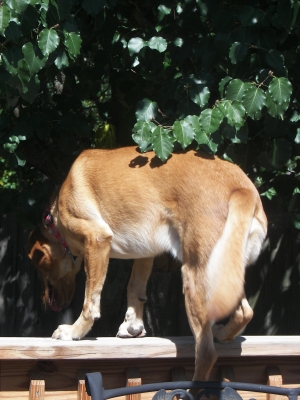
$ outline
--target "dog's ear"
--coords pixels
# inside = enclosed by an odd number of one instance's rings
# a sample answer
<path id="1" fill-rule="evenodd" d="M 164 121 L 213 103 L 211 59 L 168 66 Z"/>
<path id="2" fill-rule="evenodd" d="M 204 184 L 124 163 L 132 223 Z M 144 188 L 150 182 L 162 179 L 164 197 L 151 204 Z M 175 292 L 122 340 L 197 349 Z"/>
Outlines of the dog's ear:
<path id="1" fill-rule="evenodd" d="M 38 228 L 30 233 L 29 239 L 27 247 L 27 252 L 28 256 L 32 261 L 35 266 L 39 269 L 45 271 L 50 269 L 51 263 L 48 252 L 45 249 L 44 245 L 46 244 L 47 240 L 41 233 Z"/>

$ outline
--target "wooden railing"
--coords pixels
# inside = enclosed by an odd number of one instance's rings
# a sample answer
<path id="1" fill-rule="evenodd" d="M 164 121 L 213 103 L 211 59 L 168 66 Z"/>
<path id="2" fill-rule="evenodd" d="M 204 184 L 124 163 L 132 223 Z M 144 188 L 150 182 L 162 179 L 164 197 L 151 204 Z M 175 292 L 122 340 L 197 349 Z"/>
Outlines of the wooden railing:
<path id="1" fill-rule="evenodd" d="M 101 372 L 105 389 L 111 389 L 119 387 L 163 382 L 188 381 L 192 379 L 194 364 L 194 341 L 191 337 L 155 338 L 148 337 L 137 339 L 100 338 L 69 342 L 42 338 L 0 338 L 0 399 L 52 399 L 57 400 L 88 399 L 84 378 L 87 372 Z M 219 357 L 211 373 L 210 380 L 217 381 L 250 383 L 288 388 L 300 386 L 300 336 L 237 337 L 231 344 L 215 344 Z M 280 400 L 280 395 L 259 393 L 254 396 L 250 393 L 247 399 L 254 397 L 259 400 Z M 126 395 L 122 400 L 151 400 L 153 393 Z"/>

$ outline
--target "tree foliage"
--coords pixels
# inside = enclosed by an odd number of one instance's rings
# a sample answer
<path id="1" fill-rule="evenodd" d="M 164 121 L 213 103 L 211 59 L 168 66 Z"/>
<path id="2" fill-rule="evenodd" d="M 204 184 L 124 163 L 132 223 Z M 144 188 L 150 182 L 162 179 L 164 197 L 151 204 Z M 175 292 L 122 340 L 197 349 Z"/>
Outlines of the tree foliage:
<path id="1" fill-rule="evenodd" d="M 151 0 L 141 2 L 125 0 L 6 0 L 0 4 L 0 40 L 1 44 L 0 83 L 0 168 L 3 172 L 0 196 L 0 212 L 18 210 L 20 220 L 30 226 L 40 214 L 39 206 L 50 194 L 53 183 L 59 183 L 64 177 L 71 163 L 82 149 L 92 147 L 109 147 L 136 143 L 142 152 L 152 149 L 164 163 L 176 149 L 199 148 L 239 164 L 255 182 L 263 195 L 271 198 L 276 194 L 285 200 L 297 197 L 299 182 L 299 91 L 300 59 L 299 44 L 300 28 L 300 0 L 259 0 L 255 1 L 185 0 L 180 2 Z M 297 207 L 294 208 L 297 226 Z"/>

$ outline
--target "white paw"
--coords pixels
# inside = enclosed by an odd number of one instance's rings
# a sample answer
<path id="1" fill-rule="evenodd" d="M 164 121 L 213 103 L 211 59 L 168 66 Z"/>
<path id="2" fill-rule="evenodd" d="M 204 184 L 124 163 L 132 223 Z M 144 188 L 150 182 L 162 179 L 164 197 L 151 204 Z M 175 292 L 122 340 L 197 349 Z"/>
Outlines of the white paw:
<path id="1" fill-rule="evenodd" d="M 128 321 L 124 321 L 120 326 L 117 335 L 117 337 L 124 338 L 138 337 L 142 337 L 146 336 L 146 332 L 144 328 L 143 323 L 139 321 L 135 321 L 135 323 Z"/>
<path id="2" fill-rule="evenodd" d="M 74 332 L 74 326 L 72 325 L 60 325 L 54 332 L 52 336 L 52 338 L 56 339 L 65 340 L 78 340 L 80 339 L 79 335 Z"/>

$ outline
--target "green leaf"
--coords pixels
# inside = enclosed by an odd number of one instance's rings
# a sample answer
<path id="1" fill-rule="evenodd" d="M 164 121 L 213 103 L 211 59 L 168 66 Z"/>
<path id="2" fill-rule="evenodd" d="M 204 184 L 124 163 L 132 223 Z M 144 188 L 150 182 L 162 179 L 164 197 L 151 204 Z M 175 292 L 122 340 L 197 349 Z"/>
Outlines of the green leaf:
<path id="1" fill-rule="evenodd" d="M 104 0 L 96 0 L 98 1 L 92 0 L 83 0 L 82 2 L 82 6 L 85 11 L 89 14 L 94 16 L 100 13 L 100 11 L 102 11 L 105 5 L 106 1 Z"/>
<path id="2" fill-rule="evenodd" d="M 165 162 L 169 157 L 174 148 L 173 140 L 170 136 L 168 132 L 170 132 L 161 127 L 157 127 L 153 132 L 153 151 L 154 149 L 156 155 L 160 158 L 161 161 Z"/>
<path id="3" fill-rule="evenodd" d="M 200 126 L 202 130 L 208 134 L 211 133 L 215 132 L 219 127 L 224 117 L 223 113 L 217 108 L 213 108 L 215 109 L 207 109 L 201 112 L 199 120 Z"/>
<path id="4" fill-rule="evenodd" d="M 245 109 L 243 105 L 240 101 L 231 101 L 227 100 L 218 103 L 218 108 L 222 111 L 223 115 L 227 118 L 228 122 L 228 124 L 237 128 L 240 128 L 244 123 Z"/>
<path id="5" fill-rule="evenodd" d="M 226 99 L 232 100 L 236 100 L 241 101 L 243 97 L 245 90 L 251 86 L 251 84 L 247 82 L 244 82 L 239 79 L 232 79 L 229 83 L 226 90 Z"/>
<path id="6" fill-rule="evenodd" d="M 298 111 L 294 110 L 294 111 L 290 119 L 291 122 L 299 122 L 300 120 L 300 115 Z"/>
<path id="7" fill-rule="evenodd" d="M 59 48 L 57 56 L 54 63 L 55 63 L 56 67 L 61 70 L 62 69 L 69 66 L 69 60 L 65 51 Z"/>
<path id="8" fill-rule="evenodd" d="M 175 38 L 173 42 L 174 46 L 179 47 L 179 48 L 182 47 L 182 46 L 184 42 L 182 38 L 178 37 L 176 38 Z"/>
<path id="9" fill-rule="evenodd" d="M 128 43 L 128 48 L 130 55 L 133 55 L 135 53 L 139 53 L 139 52 L 145 45 L 145 41 L 142 39 L 137 37 L 135 38 L 131 38 Z"/>
<path id="10" fill-rule="evenodd" d="M 269 92 L 268 90 L 266 93 L 266 106 L 269 114 L 273 117 L 282 117 L 285 111 L 288 109 L 289 105 L 289 101 L 279 104 L 275 102 L 274 101 Z"/>
<path id="11" fill-rule="evenodd" d="M 144 152 L 148 151 L 152 149 L 152 144 L 153 136 L 152 132 L 155 130 L 156 126 L 154 123 L 147 121 L 139 121 L 134 125 L 132 137 L 135 142 L 136 143 L 137 143 L 141 151 Z"/>
<path id="12" fill-rule="evenodd" d="M 239 143 L 237 144 L 243 143 L 247 143 L 248 139 L 248 125 L 245 123 L 240 129 L 236 129 L 236 128 L 230 125 L 225 121 L 223 121 L 219 129 L 221 134 L 228 139 L 233 143 Z M 226 150 L 226 154 L 227 152 L 229 150 Z M 232 161 L 236 162 L 235 160 Z"/>
<path id="13" fill-rule="evenodd" d="M 195 115 L 189 115 L 185 117 L 183 121 L 184 121 L 189 124 L 192 128 L 194 133 L 194 136 L 197 132 L 197 131 L 201 130 L 200 124 L 199 121 L 199 117 Z"/>
<path id="14" fill-rule="evenodd" d="M 58 47 L 59 43 L 59 37 L 55 30 L 43 29 L 40 33 L 39 37 L 38 44 L 44 56 L 48 55 L 51 53 Z"/>
<path id="15" fill-rule="evenodd" d="M 14 152 L 18 146 L 18 144 L 14 142 L 15 143 L 7 143 L 3 144 L 3 148 L 8 152 L 10 153 L 14 153 Z"/>
<path id="16" fill-rule="evenodd" d="M 17 43 L 19 39 L 21 36 L 21 30 L 19 26 L 16 22 L 12 21 L 11 21 L 8 26 L 5 30 L 4 34 L 7 39 L 13 42 Z"/>
<path id="17" fill-rule="evenodd" d="M 161 37 L 152 37 L 148 42 L 148 46 L 152 49 L 158 50 L 160 53 L 164 52 L 167 48 L 167 43 L 165 39 Z"/>
<path id="18" fill-rule="evenodd" d="M 269 200 L 273 200 L 271 199 L 276 196 L 276 192 L 274 188 L 272 187 L 270 188 L 266 191 L 260 194 L 260 196 L 264 196 L 268 198 Z"/>
<path id="19" fill-rule="evenodd" d="M 221 80 L 219 84 L 219 92 L 222 99 L 225 95 L 225 87 L 227 87 L 229 82 L 233 79 L 231 78 L 233 77 L 227 76 Z"/>
<path id="20" fill-rule="evenodd" d="M 29 83 L 30 79 L 30 74 L 29 67 L 25 59 L 18 61 L 18 66 L 17 75 L 22 85 L 22 93 L 26 93 L 28 91 L 28 87 L 27 84 Z"/>
<path id="21" fill-rule="evenodd" d="M 21 159 L 20 156 L 19 158 L 15 152 L 14 154 L 17 160 L 17 164 L 22 167 L 26 164 L 26 159 Z"/>
<path id="22" fill-rule="evenodd" d="M 148 121 L 154 118 L 156 118 L 158 111 L 158 107 L 156 102 L 152 102 L 152 101 L 146 98 L 144 98 L 144 99 L 138 102 L 136 110 L 136 117 L 137 121 Z"/>
<path id="23" fill-rule="evenodd" d="M 19 20 L 21 24 L 21 29 L 24 36 L 28 35 L 31 31 L 35 29 L 38 23 L 39 15 L 39 14 L 35 8 L 31 6 L 28 6 L 25 11 L 19 19 Z"/>
<path id="24" fill-rule="evenodd" d="M 9 7 L 1 5 L 3 6 L 0 6 L 0 33 L 3 37 L 4 33 L 5 29 L 6 29 L 10 22 L 10 12 Z"/>
<path id="25" fill-rule="evenodd" d="M 161 15 L 160 20 L 166 15 L 169 15 L 171 13 L 172 9 L 162 4 L 158 6 L 158 10 Z"/>
<path id="26" fill-rule="evenodd" d="M 300 128 L 297 129 L 297 134 L 294 141 L 296 142 L 294 143 L 300 144 Z"/>
<path id="27" fill-rule="evenodd" d="M 19 14 L 23 12 L 28 6 L 30 4 L 30 0 L 6 0 L 6 3 L 11 9 L 12 10 Z"/>
<path id="28" fill-rule="evenodd" d="M 299 0 L 298 1 L 294 1 L 292 5 L 293 13 L 293 17 L 291 23 L 291 27 L 293 28 L 299 24 L 300 10 L 300 4 Z"/>
<path id="29" fill-rule="evenodd" d="M 59 22 L 63 21 L 68 18 L 69 15 L 73 4 L 73 0 L 50 0 L 49 8 L 47 13 L 51 13 L 51 15 L 55 22 Z M 102 2 L 99 0 L 100 1 L 94 2 L 95 6 Z M 84 1 L 82 4 L 83 5 Z"/>
<path id="30" fill-rule="evenodd" d="M 233 65 L 244 60 L 246 56 L 248 51 L 249 45 L 240 42 L 236 42 L 232 44 L 229 50 L 229 57 Z"/>
<path id="31" fill-rule="evenodd" d="M 259 119 L 261 115 L 261 111 L 264 106 L 265 106 L 266 102 L 266 96 L 264 91 L 258 87 L 252 85 L 246 89 L 243 96 L 242 102 L 247 114 L 253 119 Z"/>
<path id="32" fill-rule="evenodd" d="M 216 132 L 215 132 L 211 134 L 206 133 L 204 130 L 200 129 L 196 131 L 195 138 L 197 142 L 203 150 L 208 152 L 210 153 L 214 153 L 216 152 L 221 141 L 220 133 Z"/>
<path id="33" fill-rule="evenodd" d="M 37 45 L 33 46 L 32 42 L 28 42 L 22 47 L 22 51 L 24 55 L 24 57 L 29 67 L 30 75 L 33 76 L 45 66 L 48 57 L 44 57 L 40 49 Z"/>
<path id="34" fill-rule="evenodd" d="M 179 121 L 178 120 L 174 122 L 173 129 L 173 134 L 177 141 L 179 142 L 183 149 L 184 149 L 189 145 L 191 144 L 194 138 L 195 133 L 192 125 L 187 122 L 187 121 L 183 120 Z"/>
<path id="35" fill-rule="evenodd" d="M 287 78 L 281 77 L 279 78 L 273 78 L 273 79 L 268 88 L 268 91 L 274 102 L 275 102 L 280 105 L 282 104 L 290 101 L 290 97 L 292 93 L 293 88 L 291 83 Z"/>
<path id="36" fill-rule="evenodd" d="M 14 75 L 17 73 L 19 61 L 23 59 L 24 56 L 21 49 L 20 48 L 16 46 L 11 46 L 13 47 L 6 48 L 3 53 L 2 55 L 6 69 L 10 74 Z"/>
<path id="37" fill-rule="evenodd" d="M 263 18 L 264 16 L 264 12 L 260 9 L 249 6 L 244 6 L 238 16 L 238 18 L 244 27 L 249 26 L 257 25 Z"/>
<path id="38" fill-rule="evenodd" d="M 64 43 L 66 47 L 71 58 L 74 58 L 80 54 L 80 52 L 82 40 L 79 34 L 78 34 L 74 32 L 68 33 L 65 30 L 64 33 L 65 38 Z"/>
<path id="39" fill-rule="evenodd" d="M 207 104 L 210 97 L 210 91 L 208 87 L 202 84 L 195 84 L 188 90 L 189 97 L 192 101 L 201 107 L 203 107 Z"/>
<path id="40" fill-rule="evenodd" d="M 300 214 L 294 214 L 293 224 L 296 229 L 300 230 Z"/>
<path id="41" fill-rule="evenodd" d="M 284 59 L 283 54 L 276 50 L 272 49 L 268 51 L 266 55 L 266 61 L 270 67 L 274 69 L 276 74 L 278 74 L 285 75 L 284 64 Z"/>

